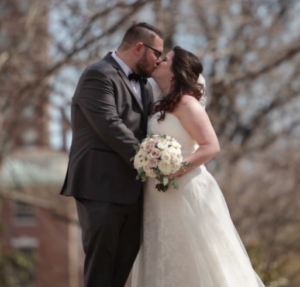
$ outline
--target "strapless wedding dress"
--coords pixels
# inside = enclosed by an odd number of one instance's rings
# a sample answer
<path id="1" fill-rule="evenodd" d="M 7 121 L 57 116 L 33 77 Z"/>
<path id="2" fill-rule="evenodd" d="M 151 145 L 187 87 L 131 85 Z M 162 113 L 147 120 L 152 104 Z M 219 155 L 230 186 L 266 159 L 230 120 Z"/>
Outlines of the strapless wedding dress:
<path id="1" fill-rule="evenodd" d="M 142 245 L 133 268 L 132 279 L 132 287 L 260 287 L 264 285 L 253 269 L 248 256 L 230 217 L 228 209 L 220 188 L 213 177 L 206 169 L 204 164 L 176 180 L 180 189 L 176 190 L 171 187 L 165 192 L 160 192 L 155 189 L 156 180 L 149 178 L 146 183 L 144 193 L 144 208 Z M 164 134 L 174 137 L 182 146 L 183 159 L 193 153 L 198 147 L 195 141 L 182 126 L 178 118 L 168 112 L 164 121 L 157 122 L 158 114 L 153 115 L 148 124 L 148 134 Z"/>

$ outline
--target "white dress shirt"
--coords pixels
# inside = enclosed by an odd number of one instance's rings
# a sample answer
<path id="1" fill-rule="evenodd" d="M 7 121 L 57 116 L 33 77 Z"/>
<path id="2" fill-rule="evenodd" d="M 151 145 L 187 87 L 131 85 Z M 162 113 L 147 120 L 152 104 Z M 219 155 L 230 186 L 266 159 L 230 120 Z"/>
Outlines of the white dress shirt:
<path id="1" fill-rule="evenodd" d="M 122 68 L 124 72 L 127 77 L 132 73 L 132 70 L 117 56 L 115 52 L 114 51 L 111 55 L 121 67 Z M 136 94 L 141 101 L 141 90 L 140 83 L 136 81 L 132 80 L 130 81 L 131 85 Z"/>

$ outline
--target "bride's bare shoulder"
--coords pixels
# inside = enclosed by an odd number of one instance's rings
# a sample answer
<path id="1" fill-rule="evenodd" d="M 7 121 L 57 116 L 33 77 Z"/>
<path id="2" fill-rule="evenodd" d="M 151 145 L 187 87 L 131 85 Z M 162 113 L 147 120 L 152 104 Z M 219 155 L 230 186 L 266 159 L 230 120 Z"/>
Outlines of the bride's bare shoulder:
<path id="1" fill-rule="evenodd" d="M 185 116 L 190 113 L 193 114 L 194 112 L 198 113 L 200 109 L 201 110 L 204 110 L 199 101 L 194 97 L 190 95 L 183 95 L 174 112 L 174 114 L 180 118 L 182 115 Z"/>

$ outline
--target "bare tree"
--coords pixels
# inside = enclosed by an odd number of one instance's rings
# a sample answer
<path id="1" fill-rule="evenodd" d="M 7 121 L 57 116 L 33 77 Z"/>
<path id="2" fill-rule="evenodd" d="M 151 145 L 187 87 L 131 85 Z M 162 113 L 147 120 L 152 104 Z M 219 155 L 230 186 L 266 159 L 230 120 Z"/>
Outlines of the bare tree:
<path id="1" fill-rule="evenodd" d="M 0 2 L 0 173 L 2 172 L 3 162 L 10 159 L 11 154 L 21 148 L 28 146 L 43 148 L 49 147 L 49 106 L 51 111 L 55 109 L 59 111 L 61 120 L 63 144 L 61 150 L 67 151 L 66 134 L 70 131 L 68 108 L 70 100 L 70 93 L 66 91 L 68 86 L 74 87 L 76 79 L 72 78 L 76 73 L 92 62 L 98 60 L 104 56 L 108 48 L 115 46 L 113 42 L 119 40 L 118 31 L 122 30 L 131 24 L 142 8 L 152 1 L 101 1 L 23 0 L 5 0 Z M 0 237 L 0 286 L 13 286 L 25 284 L 33 264 L 19 252 L 6 250 L 4 237 Z M 42 193 L 50 193 L 46 186 L 43 190 L 39 185 L 29 191 L 16 178 L 14 187 L 9 188 L 0 181 L 0 202 L 6 196 L 13 200 L 24 200 L 33 205 L 45 207 L 61 219 L 77 224 L 76 220 L 65 213 L 56 213 L 58 207 L 55 203 L 55 198 L 46 201 Z"/>
<path id="2" fill-rule="evenodd" d="M 79 1 L 47 1 L 38 0 L 24 1 L 25 4 L 19 4 L 23 1 L 14 0 L 4 2 L 1 6 L 4 16 L 0 19 L 1 34 L 4 44 L 0 46 L 0 74 L 1 78 L 0 119 L 0 163 L 8 152 L 21 144 L 20 132 L 24 127 L 24 120 L 30 126 L 36 123 L 37 118 L 42 119 L 39 125 L 48 125 L 47 106 L 44 102 L 49 102 L 49 94 L 58 87 L 51 79 L 58 77 L 64 68 L 82 69 L 88 63 L 103 56 L 103 51 L 115 34 L 125 24 L 129 25 L 138 11 L 146 5 L 146 1 L 137 1 L 127 4 L 122 1 L 89 1 L 85 2 Z M 37 138 L 37 145 L 48 145 L 48 135 L 45 134 Z M 24 119 L 24 115 L 28 106 L 35 107 L 34 115 Z M 65 127 L 68 117 L 63 117 Z M 60 81 L 66 81 L 61 76 Z M 40 128 L 47 130 L 44 126 Z M 66 96 L 60 93 L 61 97 Z"/>
<path id="3" fill-rule="evenodd" d="M 166 36 L 166 50 L 177 44 L 194 52 L 202 59 L 209 98 L 207 109 L 222 146 L 222 153 L 209 163 L 209 168 L 216 177 L 225 195 L 233 218 L 251 256 L 254 266 L 268 286 L 299 286 L 299 258 L 300 249 L 299 230 L 299 161 L 298 152 L 300 112 L 300 93 L 299 76 L 300 72 L 299 1 L 293 0 L 246 0 L 158 1 L 109 1 L 93 0 L 81 1 L 35 0 L 27 1 L 7 0 L 0 3 L 0 90 L 0 166 L 3 159 L 19 145 L 24 127 L 39 124 L 46 133 L 37 137 L 41 146 L 48 143 L 49 135 L 44 126 L 49 120 L 48 110 L 43 108 L 45 103 L 58 111 L 63 139 L 62 149 L 67 151 L 67 135 L 70 131 L 68 106 L 79 75 L 86 65 L 103 57 L 108 49 L 119 46 L 119 33 L 134 20 L 140 20 L 152 13 L 154 18 L 150 21 L 163 30 Z"/>
<path id="4" fill-rule="evenodd" d="M 194 49 L 202 59 L 204 66 L 204 71 L 208 84 L 207 90 L 209 97 L 208 112 L 222 145 L 222 152 L 209 166 L 216 176 L 225 195 L 237 227 L 245 241 L 257 270 L 268 286 L 299 286 L 299 260 L 295 258 L 295 254 L 299 254 L 299 195 L 299 171 L 298 148 L 295 143 L 299 141 L 300 88 L 299 83 L 300 40 L 298 31 L 300 27 L 299 16 L 300 9 L 298 1 L 255 1 L 219 0 L 207 1 L 191 1 L 182 16 L 188 20 L 183 24 L 189 37 L 195 37 Z"/>

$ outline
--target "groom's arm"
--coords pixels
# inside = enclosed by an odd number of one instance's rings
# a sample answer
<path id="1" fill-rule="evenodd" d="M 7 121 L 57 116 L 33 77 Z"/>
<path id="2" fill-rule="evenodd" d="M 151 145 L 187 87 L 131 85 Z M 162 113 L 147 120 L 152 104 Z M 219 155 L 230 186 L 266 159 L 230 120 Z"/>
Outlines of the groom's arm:
<path id="1" fill-rule="evenodd" d="M 128 129 L 126 125 L 124 125 L 118 114 L 116 106 L 115 97 L 112 84 L 109 78 L 107 77 L 99 71 L 95 70 L 88 70 L 78 92 L 78 96 L 74 99 L 82 111 L 92 128 L 103 142 L 119 155 L 132 169 L 134 168 L 130 158 L 134 156 L 135 152 L 133 146 L 139 144 L 138 140 L 130 129 Z"/>

